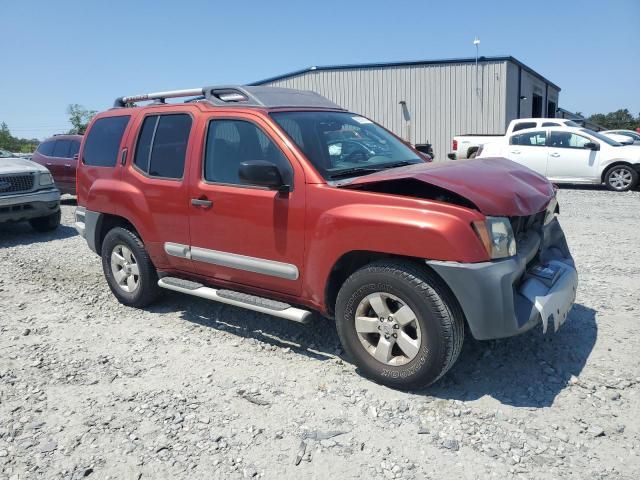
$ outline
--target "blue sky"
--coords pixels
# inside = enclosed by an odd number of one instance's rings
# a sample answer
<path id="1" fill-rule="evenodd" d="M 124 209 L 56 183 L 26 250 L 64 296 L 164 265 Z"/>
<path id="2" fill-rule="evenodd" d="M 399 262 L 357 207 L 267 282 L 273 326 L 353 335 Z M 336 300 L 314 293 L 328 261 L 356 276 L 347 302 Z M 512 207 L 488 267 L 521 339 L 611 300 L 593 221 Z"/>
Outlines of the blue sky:
<path id="1" fill-rule="evenodd" d="M 629 107 L 636 115 L 640 110 L 640 0 L 510 1 L 380 1 L 376 0 L 252 1 L 157 0 L 151 1 L 0 0 L 0 121 L 7 122 L 14 135 L 41 138 L 69 128 L 65 111 L 67 104 L 78 103 L 95 110 L 107 109 L 116 96 L 221 83 L 245 83 L 315 65 L 464 57 L 474 56 L 473 37 L 481 38 L 480 55 L 512 55 L 561 87 L 560 107 L 589 114 Z"/>

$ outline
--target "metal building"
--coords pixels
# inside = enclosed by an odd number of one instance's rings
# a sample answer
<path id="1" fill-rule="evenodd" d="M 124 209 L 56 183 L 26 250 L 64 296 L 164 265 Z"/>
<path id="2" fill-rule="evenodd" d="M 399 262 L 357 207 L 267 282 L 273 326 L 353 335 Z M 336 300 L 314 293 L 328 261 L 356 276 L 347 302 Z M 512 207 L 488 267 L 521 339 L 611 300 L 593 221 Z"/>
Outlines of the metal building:
<path id="1" fill-rule="evenodd" d="M 432 143 L 436 160 L 443 160 L 450 150 L 452 137 L 459 134 L 503 134 L 512 118 L 555 116 L 560 88 L 532 69 L 511 56 L 501 57 L 479 57 L 476 65 L 476 58 L 312 67 L 252 83 L 251 85 L 266 85 L 311 90 L 319 93 L 348 109 L 373 119 L 414 144 Z"/>

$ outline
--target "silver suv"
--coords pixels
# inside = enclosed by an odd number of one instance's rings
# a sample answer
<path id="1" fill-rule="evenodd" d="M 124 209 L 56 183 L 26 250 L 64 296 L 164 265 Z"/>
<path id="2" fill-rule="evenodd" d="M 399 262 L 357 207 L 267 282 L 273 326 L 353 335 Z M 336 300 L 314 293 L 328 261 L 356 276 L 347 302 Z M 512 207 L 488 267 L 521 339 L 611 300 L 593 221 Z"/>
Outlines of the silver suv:
<path id="1" fill-rule="evenodd" d="M 26 159 L 10 156 L 0 155 L 0 223 L 9 222 L 29 221 L 30 225 L 37 231 L 44 232 L 56 229 L 60 222 L 60 192 L 56 187 L 50 173 L 46 168 Z"/>

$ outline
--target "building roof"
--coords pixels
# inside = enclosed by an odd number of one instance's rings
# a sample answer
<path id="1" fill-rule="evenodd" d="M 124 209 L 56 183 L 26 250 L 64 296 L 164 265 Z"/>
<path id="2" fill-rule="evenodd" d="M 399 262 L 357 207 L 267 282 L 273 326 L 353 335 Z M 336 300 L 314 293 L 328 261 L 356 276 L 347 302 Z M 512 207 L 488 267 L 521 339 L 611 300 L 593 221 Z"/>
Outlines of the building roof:
<path id="1" fill-rule="evenodd" d="M 248 84 L 255 86 L 262 85 L 316 71 L 324 71 L 345 70 L 412 66 L 475 63 L 476 59 L 474 56 L 469 58 L 460 58 L 433 60 L 406 61 L 353 64 L 314 66 L 261 80 Z M 510 62 L 515 64 L 534 76 L 560 91 L 561 88 L 512 56 L 493 56 L 489 57 L 481 56 L 477 59 L 479 63 L 494 62 Z"/>

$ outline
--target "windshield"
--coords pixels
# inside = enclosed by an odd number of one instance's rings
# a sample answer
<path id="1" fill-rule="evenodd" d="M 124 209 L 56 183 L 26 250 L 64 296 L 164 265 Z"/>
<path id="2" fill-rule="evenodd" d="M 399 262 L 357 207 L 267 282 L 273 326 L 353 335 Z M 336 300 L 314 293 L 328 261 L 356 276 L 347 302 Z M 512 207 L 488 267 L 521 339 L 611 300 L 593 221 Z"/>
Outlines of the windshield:
<path id="1" fill-rule="evenodd" d="M 570 127 L 580 127 L 581 125 L 573 121 L 569 120 L 564 122 L 564 125 Z"/>
<path id="2" fill-rule="evenodd" d="M 587 133 L 592 136 L 603 142 L 607 143 L 609 145 L 619 147 L 619 146 L 623 146 L 621 143 L 617 142 L 611 138 L 594 131 L 589 129 L 582 129 L 583 132 Z"/>
<path id="3" fill-rule="evenodd" d="M 328 112 L 309 111 L 305 112 L 275 112 L 271 114 L 274 119 L 304 153 L 324 178 L 328 180 L 363 175 L 388 168 L 423 162 L 414 151 L 394 136 L 378 125 L 363 117 L 348 112 Z"/>

